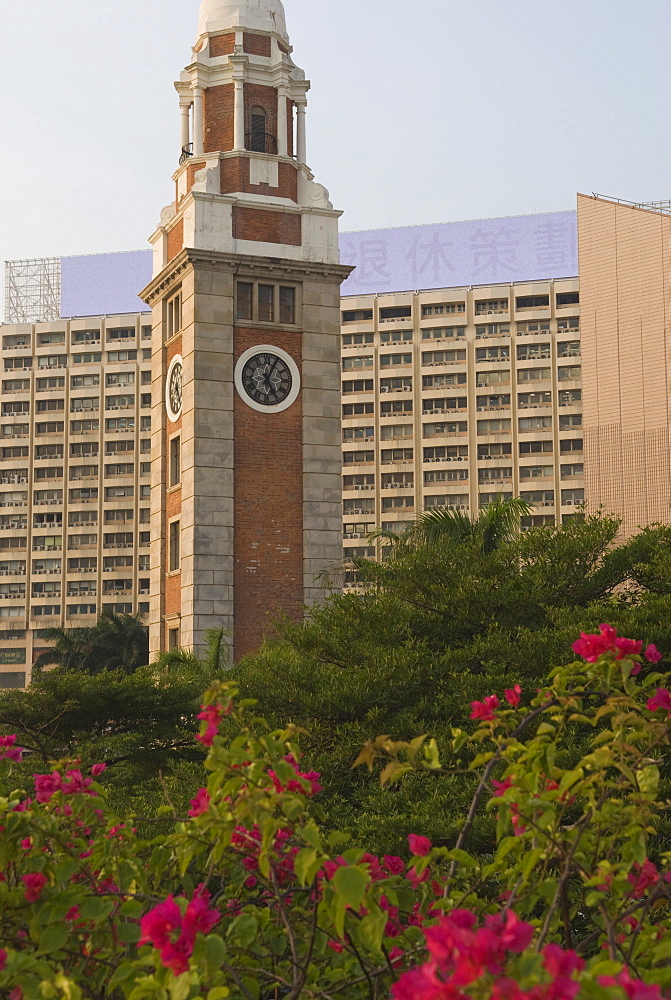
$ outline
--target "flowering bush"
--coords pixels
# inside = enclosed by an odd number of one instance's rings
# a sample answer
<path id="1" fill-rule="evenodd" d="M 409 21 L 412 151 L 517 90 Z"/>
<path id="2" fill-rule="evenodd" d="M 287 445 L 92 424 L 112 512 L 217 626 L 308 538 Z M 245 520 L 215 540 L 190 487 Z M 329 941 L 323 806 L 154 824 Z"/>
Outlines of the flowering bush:
<path id="1" fill-rule="evenodd" d="M 356 764 L 381 765 L 384 785 L 414 770 L 456 775 L 472 785 L 472 802 L 456 843 L 434 844 L 420 832 L 409 832 L 407 857 L 375 855 L 320 827 L 319 775 L 302 769 L 297 730 L 269 731 L 232 684 L 218 683 L 206 695 L 199 740 L 209 748 L 207 784 L 195 791 L 187 817 L 164 805 L 156 817 L 115 816 L 98 782 L 101 764 L 85 775 L 75 761 L 55 761 L 50 774 L 35 774 L 32 789 L 11 791 L 12 769 L 23 754 L 14 737 L 0 740 L 0 774 L 5 793 L 0 802 L 0 996 L 9 1000 L 198 1000 L 357 1000 L 466 1000 L 657 1000 L 671 991 L 670 944 L 667 928 L 671 888 L 671 853 L 657 834 L 668 803 L 659 794 L 662 761 L 671 731 L 670 679 L 654 670 L 661 654 L 602 625 L 598 635 L 581 637 L 574 648 L 582 660 L 554 671 L 544 689 L 531 695 L 518 685 L 473 703 L 471 730 L 454 730 L 452 746 L 441 750 L 424 736 L 407 743 L 380 736 L 364 748 Z M 486 857 L 469 854 L 469 836 L 478 810 L 493 811 L 497 838 Z M 240 735 L 226 743 L 218 732 L 223 718 L 233 718 Z"/>

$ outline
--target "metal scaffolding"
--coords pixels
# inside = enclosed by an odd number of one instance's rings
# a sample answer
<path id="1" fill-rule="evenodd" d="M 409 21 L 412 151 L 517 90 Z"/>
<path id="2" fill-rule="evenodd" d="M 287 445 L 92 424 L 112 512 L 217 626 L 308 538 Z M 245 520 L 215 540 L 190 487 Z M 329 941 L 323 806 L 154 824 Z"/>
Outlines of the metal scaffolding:
<path id="1" fill-rule="evenodd" d="M 5 261 L 5 322 L 9 324 L 44 322 L 60 319 L 61 281 L 61 265 L 60 258 L 45 258 L 41 259 Z"/>

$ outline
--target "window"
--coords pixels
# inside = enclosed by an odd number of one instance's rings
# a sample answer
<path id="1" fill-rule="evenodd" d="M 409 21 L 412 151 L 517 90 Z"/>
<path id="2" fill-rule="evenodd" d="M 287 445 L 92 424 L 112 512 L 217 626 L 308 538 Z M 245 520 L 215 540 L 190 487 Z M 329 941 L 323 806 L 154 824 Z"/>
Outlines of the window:
<path id="1" fill-rule="evenodd" d="M 557 344 L 557 352 L 559 358 L 575 358 L 580 357 L 581 352 L 580 341 L 564 341 Z"/>
<path id="2" fill-rule="evenodd" d="M 281 286 L 279 290 L 279 320 L 280 324 L 295 325 L 295 288 L 286 286 Z"/>
<path id="3" fill-rule="evenodd" d="M 253 296 L 253 283 L 238 282 L 236 289 L 236 318 L 246 320 L 252 320 L 253 316 L 252 308 Z"/>
<path id="4" fill-rule="evenodd" d="M 537 466 L 523 466 L 519 468 L 520 479 L 546 478 L 551 477 L 554 472 L 554 467 L 550 465 L 541 465 Z"/>
<path id="5" fill-rule="evenodd" d="M 373 317 L 373 309 L 359 309 L 357 310 L 346 310 L 342 312 L 342 321 L 343 323 L 372 321 Z"/>
<path id="6" fill-rule="evenodd" d="M 477 409 L 481 411 L 491 409 L 489 410 L 508 408 L 511 402 L 511 397 L 509 393 L 501 394 L 481 395 L 477 396 L 476 401 Z M 466 406 L 466 401 L 464 397 L 463 405 Z"/>
<path id="7" fill-rule="evenodd" d="M 522 517 L 520 521 L 522 532 L 531 529 L 529 528 L 542 527 L 555 527 L 555 517 L 551 514 L 544 514 L 542 515 L 535 515 Z"/>
<path id="8" fill-rule="evenodd" d="M 61 611 L 61 605 L 34 605 L 31 609 L 31 617 L 60 617 Z"/>
<path id="9" fill-rule="evenodd" d="M 71 388 L 80 388 L 100 385 L 100 374 L 87 374 L 83 375 L 71 376 L 70 383 L 71 381 Z"/>
<path id="10" fill-rule="evenodd" d="M 478 482 L 500 482 L 512 479 L 512 467 L 501 467 L 499 468 L 486 466 L 478 470 Z"/>
<path id="11" fill-rule="evenodd" d="M 519 442 L 519 455 L 521 456 L 530 454 L 547 453 L 553 453 L 553 443 L 550 439 L 546 441 L 528 442 Z"/>
<path id="12" fill-rule="evenodd" d="M 510 335 L 510 323 L 489 323 L 476 325 L 476 339 L 480 339 L 492 337 L 506 336 L 506 337 Z"/>
<path id="13" fill-rule="evenodd" d="M 343 523 L 343 538 L 354 538 L 365 537 L 371 533 L 375 526 L 373 523 L 367 522 L 356 522 L 352 523 Z"/>
<path id="14" fill-rule="evenodd" d="M 113 363 L 118 363 L 137 360 L 137 350 L 122 350 L 120 351 L 112 351 L 108 352 L 108 362 Z"/>
<path id="15" fill-rule="evenodd" d="M 579 296 L 579 292 L 575 291 L 558 293 L 557 292 L 556 299 L 557 308 L 562 308 L 570 305 L 579 304 L 580 299 Z"/>
<path id="16" fill-rule="evenodd" d="M 560 366 L 558 369 L 558 380 L 566 380 L 581 379 L 581 365 L 575 365 L 573 366 Z"/>
<path id="17" fill-rule="evenodd" d="M 370 490 L 374 488 L 375 476 L 370 474 L 365 474 L 363 475 L 348 475 L 343 477 L 343 489 L 346 490 L 362 490 L 360 489 Z"/>
<path id="18" fill-rule="evenodd" d="M 10 437 L 28 436 L 29 432 L 29 424 L 20 424 L 10 424 L 2 425 L 1 433 L 3 437 Z"/>
<path id="19" fill-rule="evenodd" d="M 259 284 L 257 293 L 258 297 L 258 320 L 261 322 L 272 322 L 274 318 L 274 286 L 270 285 L 265 285 Z"/>
<path id="20" fill-rule="evenodd" d="M 248 137 L 249 144 L 247 148 L 251 151 L 265 153 L 269 151 L 266 147 L 266 112 L 262 107 L 258 106 L 251 107 L 250 118 L 251 131 Z"/>
<path id="21" fill-rule="evenodd" d="M 135 338 L 136 332 L 134 328 L 114 328 L 107 331 L 107 336 L 106 338 L 108 342 L 127 340 Z"/>
<path id="22" fill-rule="evenodd" d="M 64 333 L 46 333 L 38 335 L 38 345 L 60 344 L 64 344 L 65 340 L 65 336 Z"/>
<path id="23" fill-rule="evenodd" d="M 38 422 L 35 426 L 35 430 L 37 435 L 63 433 L 64 429 L 64 425 L 63 421 L 51 421 L 47 422 Z"/>
<path id="24" fill-rule="evenodd" d="M 83 603 L 78 604 L 67 604 L 67 613 L 68 617 L 78 617 L 91 615 L 95 615 L 97 612 L 97 608 L 95 603 Z"/>
<path id="25" fill-rule="evenodd" d="M 105 510 L 104 515 L 105 523 L 111 523 L 116 521 L 125 522 L 132 522 L 134 518 L 134 511 L 131 509 L 112 509 L 110 510 Z"/>
<path id="26" fill-rule="evenodd" d="M 140 429 L 143 431 L 151 431 L 151 416 L 141 416 L 140 421 Z"/>
<path id="27" fill-rule="evenodd" d="M 380 381 L 380 392 L 383 393 L 403 391 L 412 391 L 412 376 L 400 376 L 402 377 L 388 378 L 382 378 Z"/>
<path id="28" fill-rule="evenodd" d="M 135 417 L 117 417 L 115 418 L 106 418 L 105 423 L 105 427 L 106 431 L 119 431 L 134 430 L 135 426 Z"/>
<path id="29" fill-rule="evenodd" d="M 402 318 L 411 318 L 412 313 L 411 306 L 395 306 L 393 307 L 387 307 L 379 309 L 379 317 L 381 322 Z"/>
<path id="30" fill-rule="evenodd" d="M 544 429 L 551 429 L 552 425 L 552 416 L 534 416 L 530 417 L 519 418 L 519 432 L 526 432 Z"/>
<path id="31" fill-rule="evenodd" d="M 466 384 L 467 378 L 465 373 L 430 375 L 422 377 L 422 389 Z"/>
<path id="32" fill-rule="evenodd" d="M 101 352 L 95 352 L 91 353 L 85 353 L 73 355 L 73 362 L 75 365 L 80 364 L 85 364 L 100 363 L 102 358 Z"/>
<path id="33" fill-rule="evenodd" d="M 583 452 L 583 441 L 582 437 L 577 439 L 560 440 L 560 453 L 565 454 L 571 452 Z"/>
<path id="34" fill-rule="evenodd" d="M 412 437 L 413 431 L 413 424 L 405 424 L 393 425 L 387 424 L 382 426 L 381 431 L 381 438 L 384 440 L 388 440 L 394 438 L 407 438 Z M 373 427 L 369 430 L 373 431 Z"/>
<path id="35" fill-rule="evenodd" d="M 357 464 L 372 463 L 374 460 L 374 453 L 371 449 L 370 451 L 347 451 L 343 452 L 343 464 Z"/>
<path id="36" fill-rule="evenodd" d="M 143 325 L 141 328 L 141 335 L 142 339 L 151 339 L 152 335 L 152 329 L 151 325 Z"/>
<path id="37" fill-rule="evenodd" d="M 476 374 L 476 385 L 479 387 L 484 387 L 489 385 L 506 384 L 510 382 L 510 370 L 496 370 L 494 371 L 478 371 Z"/>
<path id="38" fill-rule="evenodd" d="M 534 308 L 549 308 L 549 295 L 532 295 L 530 296 L 520 296 L 516 297 L 516 307 L 518 310 Z"/>
<path id="39" fill-rule="evenodd" d="M 24 413 L 28 413 L 30 409 L 30 403 L 27 401 L 12 401 L 14 402 L 2 403 L 2 416 L 7 416 Z M 41 402 L 58 403 L 62 404 L 57 408 L 62 409 L 63 405 L 63 401 L 49 400 Z M 40 403 L 38 403 L 38 410 L 40 407 Z M 49 408 L 56 408 L 55 406 Z"/>
<path id="40" fill-rule="evenodd" d="M 69 490 L 69 501 L 75 503 L 87 503 L 93 501 L 97 501 L 98 497 L 98 487 L 89 487 L 87 488 L 77 488 Z"/>
<path id="41" fill-rule="evenodd" d="M 133 440 L 125 440 L 113 441 L 106 441 L 106 454 L 111 455 L 126 452 L 133 452 L 135 449 L 135 444 Z"/>
<path id="42" fill-rule="evenodd" d="M 142 408 L 146 408 L 151 406 L 151 393 L 144 393 L 140 395 L 140 404 Z"/>
<path id="43" fill-rule="evenodd" d="M 477 300 L 475 303 L 475 309 L 476 315 L 481 315 L 491 313 L 508 312 L 508 299 L 493 299 L 491 300 Z"/>
<path id="44" fill-rule="evenodd" d="M 44 444 L 44 445 L 35 445 L 35 459 L 63 458 L 63 444 Z"/>
<path id="45" fill-rule="evenodd" d="M 569 318 L 559 319 L 557 323 L 557 328 L 559 332 L 566 331 L 579 331 L 580 327 L 580 321 L 579 317 L 567 317 Z"/>
<path id="46" fill-rule="evenodd" d="M 439 436 L 451 434 L 463 434 L 467 433 L 467 421 L 450 421 L 448 422 L 443 422 L 427 423 L 423 425 L 423 437 Z"/>
<path id="47" fill-rule="evenodd" d="M 427 317 L 435 315 L 439 315 L 461 313 L 465 313 L 465 302 L 451 302 L 453 303 L 432 304 L 422 305 L 422 317 Z"/>
<path id="48" fill-rule="evenodd" d="M 374 437 L 374 427 L 371 426 L 367 427 L 349 427 L 343 428 L 342 435 L 343 441 L 373 439 Z"/>
<path id="49" fill-rule="evenodd" d="M 99 430 L 99 419 L 86 419 L 84 420 L 73 420 L 70 424 L 71 433 L 75 434 L 78 433 L 87 433 Z"/>
<path id="50" fill-rule="evenodd" d="M 166 300 L 165 308 L 166 326 L 166 338 L 168 340 L 181 330 L 182 326 L 182 304 L 181 289 Z"/>
<path id="51" fill-rule="evenodd" d="M 467 481 L 469 477 L 468 469 L 451 469 L 449 470 L 428 471 L 424 472 L 424 483 L 428 484 L 440 482 Z"/>
<path id="52" fill-rule="evenodd" d="M 124 555 L 125 556 L 116 556 L 104 557 L 103 566 L 104 572 L 118 568 L 132 567 L 133 563 L 133 557 Z"/>
<path id="53" fill-rule="evenodd" d="M 134 496 L 134 487 L 129 485 L 127 486 L 119 486 L 105 487 L 105 500 L 107 501 L 122 498 L 129 498 Z M 107 520 L 111 519 L 106 517 Z"/>
<path id="54" fill-rule="evenodd" d="M 98 456 L 99 447 L 98 442 L 82 442 L 80 443 L 72 443 L 70 446 L 70 457 L 94 456 Z"/>
<path id="55" fill-rule="evenodd" d="M 26 391 L 30 390 L 30 379 L 11 379 L 9 380 L 3 380 L 2 385 L 2 389 L 3 393 Z"/>
<path id="56" fill-rule="evenodd" d="M 348 334 L 342 336 L 342 343 L 343 347 L 362 346 L 369 344 L 373 344 L 374 340 L 374 336 L 371 332 L 364 334 Z"/>
<path id="57" fill-rule="evenodd" d="M 93 510 L 87 511 L 70 511 L 68 517 L 68 526 L 93 525 L 97 524 L 98 520 L 98 516 L 97 511 Z"/>
<path id="58" fill-rule="evenodd" d="M 140 374 L 140 378 L 141 384 L 145 385 L 151 383 L 151 370 L 143 370 Z"/>
<path id="59" fill-rule="evenodd" d="M 580 389 L 571 389 L 569 390 L 560 390 L 558 395 L 560 407 L 581 402 L 582 398 L 582 393 Z"/>
<path id="60" fill-rule="evenodd" d="M 80 331 L 73 331 L 71 336 L 72 344 L 78 344 L 98 342 L 100 341 L 100 330 L 84 330 Z"/>
<path id="61" fill-rule="evenodd" d="M 75 550 L 82 548 L 86 548 L 95 547 L 97 543 L 97 535 L 95 532 L 90 534 L 71 534 L 68 538 L 68 549 Z"/>
<path id="62" fill-rule="evenodd" d="M 374 404 L 372 403 L 364 403 L 344 404 L 342 408 L 342 413 L 343 417 L 350 417 L 356 415 L 362 415 L 373 414 L 374 410 Z"/>
<path id="63" fill-rule="evenodd" d="M 105 476 L 119 476 L 134 475 L 134 463 L 117 463 L 115 464 L 107 464 L 105 467 Z"/>
<path id="64" fill-rule="evenodd" d="M 395 449 L 382 449 L 381 454 L 381 460 L 382 464 L 392 464 L 398 462 L 403 463 L 412 462 L 414 453 L 412 448 L 397 448 Z"/>
<path id="65" fill-rule="evenodd" d="M 561 501 L 562 505 L 580 505 L 584 504 L 584 488 L 577 488 L 575 489 L 565 489 L 561 491 Z"/>
<path id="66" fill-rule="evenodd" d="M 408 365 L 412 363 L 412 354 L 408 353 L 396 353 L 398 354 L 380 355 L 380 363 L 381 367 Z"/>
<path id="67" fill-rule="evenodd" d="M 468 494 L 457 494 L 453 495 L 426 495 L 424 498 L 425 508 L 439 507 L 447 507 L 453 509 L 467 509 L 469 505 L 469 498 Z"/>
<path id="68" fill-rule="evenodd" d="M 452 364 L 466 361 L 466 349 L 462 350 L 450 350 L 430 352 L 422 352 L 422 365 L 426 366 L 430 366 L 446 364 Z"/>
<path id="69" fill-rule="evenodd" d="M 483 435 L 495 433 L 510 433 L 511 429 L 511 420 L 507 418 L 500 418 L 502 419 L 480 420 L 477 421 L 477 431 L 478 435 Z"/>
<path id="70" fill-rule="evenodd" d="M 542 342 L 540 343 L 526 343 L 517 346 L 517 360 L 549 359 L 551 356 L 551 344 Z"/>
<path id="71" fill-rule="evenodd" d="M 383 497 L 382 502 L 382 511 L 384 512 L 396 509 L 414 509 L 415 505 L 415 499 L 411 496 L 400 496 L 396 497 Z"/>
<path id="72" fill-rule="evenodd" d="M 423 449 L 423 462 L 463 461 L 468 459 L 468 445 L 451 445 L 450 446 L 428 447 Z"/>
<path id="73" fill-rule="evenodd" d="M 67 355 L 52 355 L 50 356 L 46 355 L 38 358 L 38 367 L 42 369 L 47 368 L 57 368 L 66 367 L 67 363 Z"/>
<path id="74" fill-rule="evenodd" d="M 133 407 L 135 404 L 135 394 L 128 394 L 126 395 L 118 395 L 106 397 L 106 410 L 112 410 Z"/>
<path id="75" fill-rule="evenodd" d="M 177 571 L 180 567 L 180 520 L 170 522 L 169 527 L 169 571 Z"/>
<path id="76" fill-rule="evenodd" d="M 564 479 L 572 478 L 578 476 L 583 476 L 584 472 L 584 467 L 583 463 L 572 463 L 570 464 L 561 464 L 560 469 L 561 478 Z"/>
<path id="77" fill-rule="evenodd" d="M 106 377 L 106 386 L 109 387 L 113 386 L 130 385 L 135 384 L 135 372 L 124 371 L 122 372 L 108 373 Z"/>
<path id="78" fill-rule="evenodd" d="M 517 369 L 517 378 L 519 382 L 526 381 L 549 380 L 551 377 L 551 368 L 542 368 L 523 369 Z"/>
<path id="79" fill-rule="evenodd" d="M 96 463 L 95 465 L 76 465 L 70 466 L 69 475 L 69 480 L 76 480 L 84 478 L 90 478 L 97 477 L 99 473 L 99 467 Z"/>
<path id="80" fill-rule="evenodd" d="M 493 362 L 503 360 L 508 360 L 510 357 L 510 348 L 506 346 L 491 347 L 476 348 L 476 362 L 486 361 Z"/>
<path id="81" fill-rule="evenodd" d="M 169 483 L 170 487 L 177 486 L 181 481 L 181 437 L 177 436 L 170 439 L 169 456 Z"/>
<path id="82" fill-rule="evenodd" d="M 568 430 L 575 427 L 582 427 L 582 415 L 580 414 L 559 415 L 559 430 Z"/>
<path id="83" fill-rule="evenodd" d="M 99 408 L 99 397 L 80 397 L 71 399 L 71 404 L 70 408 L 72 413 L 86 411 L 97 411 Z"/>
<path id="84" fill-rule="evenodd" d="M 543 406 L 550 406 L 552 401 L 552 395 L 550 391 L 542 391 L 538 392 L 518 393 L 518 406 L 521 408 Z"/>
<path id="85" fill-rule="evenodd" d="M 380 333 L 380 344 L 398 344 L 411 342 L 413 338 L 413 332 L 411 328 L 407 330 L 398 330 L 388 331 Z"/>
<path id="86" fill-rule="evenodd" d="M 22 357 L 20 358 L 10 358 L 4 360 L 4 370 L 6 371 L 27 369 L 32 368 L 33 361 L 32 357 Z"/>
<path id="87" fill-rule="evenodd" d="M 413 411 L 413 400 L 393 400 L 395 401 L 382 402 L 380 406 L 381 416 L 388 416 L 392 414 L 400 413 L 411 414 Z"/>
<path id="88" fill-rule="evenodd" d="M 103 547 L 108 548 L 133 548 L 133 532 L 117 532 L 115 533 L 106 533 L 103 537 Z"/>
<path id="89" fill-rule="evenodd" d="M 373 356 L 353 356 L 342 359 L 342 367 L 343 371 L 353 370 L 360 368 L 367 368 L 373 366 Z"/>
<path id="90" fill-rule="evenodd" d="M 554 505 L 555 497 L 554 490 L 536 490 L 532 491 L 521 491 L 520 498 L 531 504 L 538 505 L 542 504 L 547 505 Z"/>
<path id="91" fill-rule="evenodd" d="M 344 516 L 358 514 L 375 514 L 375 501 L 373 498 L 367 499 L 356 498 L 343 501 L 343 512 Z"/>
<path id="92" fill-rule="evenodd" d="M 465 337 L 466 331 L 466 327 L 437 327 L 435 328 L 423 328 L 421 332 L 422 340 L 434 340 L 441 341 L 447 339 L 461 338 Z"/>
<path id="93" fill-rule="evenodd" d="M 342 388 L 343 394 L 361 392 L 373 392 L 373 379 L 359 379 L 361 380 L 345 381 L 342 384 Z"/>
<path id="94" fill-rule="evenodd" d="M 180 628 L 169 628 L 168 631 L 168 650 L 171 651 L 178 649 L 180 646 Z"/>

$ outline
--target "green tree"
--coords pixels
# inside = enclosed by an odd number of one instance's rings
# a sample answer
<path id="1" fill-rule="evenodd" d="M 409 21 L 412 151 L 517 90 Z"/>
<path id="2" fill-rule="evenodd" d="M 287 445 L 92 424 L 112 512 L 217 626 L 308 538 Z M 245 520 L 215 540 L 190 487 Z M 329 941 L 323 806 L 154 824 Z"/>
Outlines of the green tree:
<path id="1" fill-rule="evenodd" d="M 360 593 L 334 594 L 324 605 L 309 609 L 304 623 L 285 621 L 278 626 L 279 637 L 233 670 L 245 696 L 257 698 L 261 712 L 275 720 L 289 719 L 309 732 L 303 743 L 306 763 L 328 775 L 324 802 L 331 823 L 378 847 L 399 849 L 406 830 L 418 827 L 437 839 L 458 820 L 461 783 L 449 777 L 439 788 L 424 775 L 414 775 L 385 794 L 350 770 L 361 744 L 381 733 L 407 740 L 423 732 L 445 743 L 458 721 L 468 715 L 471 702 L 519 682 L 533 689 L 543 681 L 535 664 L 565 661 L 577 631 L 593 631 L 604 620 L 671 651 L 671 529 L 650 527 L 623 544 L 615 543 L 620 523 L 615 518 L 592 516 L 551 529 L 532 529 L 503 545 L 485 549 L 480 537 L 457 542 L 449 533 L 427 544 L 393 546 L 391 557 L 382 563 L 357 562 L 362 588 Z M 481 846 L 488 842 L 492 830 L 486 819 L 476 833 Z"/>
<path id="2" fill-rule="evenodd" d="M 205 638 L 207 650 L 202 661 L 193 651 L 181 647 L 171 650 L 160 652 L 157 656 L 155 662 L 165 668 L 202 664 L 212 672 L 230 667 L 229 647 L 227 640 L 231 634 L 224 626 L 217 628 L 211 628 L 205 631 Z"/>
<path id="3" fill-rule="evenodd" d="M 474 519 L 462 511 L 445 507 L 436 507 L 423 511 L 409 529 L 399 535 L 383 531 L 373 532 L 371 537 L 388 538 L 392 543 L 392 555 L 402 552 L 409 547 L 432 546 L 446 540 L 451 543 L 458 544 L 474 543 L 481 546 L 485 553 L 489 553 L 514 540 L 519 532 L 520 518 L 532 513 L 533 507 L 519 497 L 505 498 L 500 494 L 482 509 Z"/>
<path id="4" fill-rule="evenodd" d="M 93 675 L 106 671 L 119 669 L 129 674 L 148 662 L 149 654 L 147 629 L 140 614 L 118 614 L 104 609 L 99 615 L 95 625 L 90 627 L 67 629 L 56 627 L 44 629 L 42 635 L 46 641 L 53 643 L 53 647 L 38 656 L 33 667 L 38 673 L 44 667 L 59 663 L 64 669 L 79 671 Z"/>

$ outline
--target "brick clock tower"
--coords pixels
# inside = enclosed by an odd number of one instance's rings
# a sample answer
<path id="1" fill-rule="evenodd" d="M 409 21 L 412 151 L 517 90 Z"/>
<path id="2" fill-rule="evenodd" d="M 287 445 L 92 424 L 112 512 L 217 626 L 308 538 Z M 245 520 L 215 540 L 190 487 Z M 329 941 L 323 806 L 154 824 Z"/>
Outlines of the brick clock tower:
<path id="1" fill-rule="evenodd" d="M 339 265 L 338 213 L 306 165 L 306 94 L 310 85 L 293 61 L 281 0 L 203 0 L 192 59 L 177 84 L 181 117 L 181 157 L 175 180 L 175 201 L 164 210 L 154 236 L 154 278 L 142 294 L 153 313 L 151 582 L 150 641 L 152 652 L 179 646 L 202 650 L 206 629 L 224 625 L 232 631 L 235 659 L 259 647 L 273 613 L 300 617 L 303 606 L 324 597 L 317 575 L 331 563 L 341 560 L 340 371 L 339 330 L 340 284 L 352 269 Z"/>

